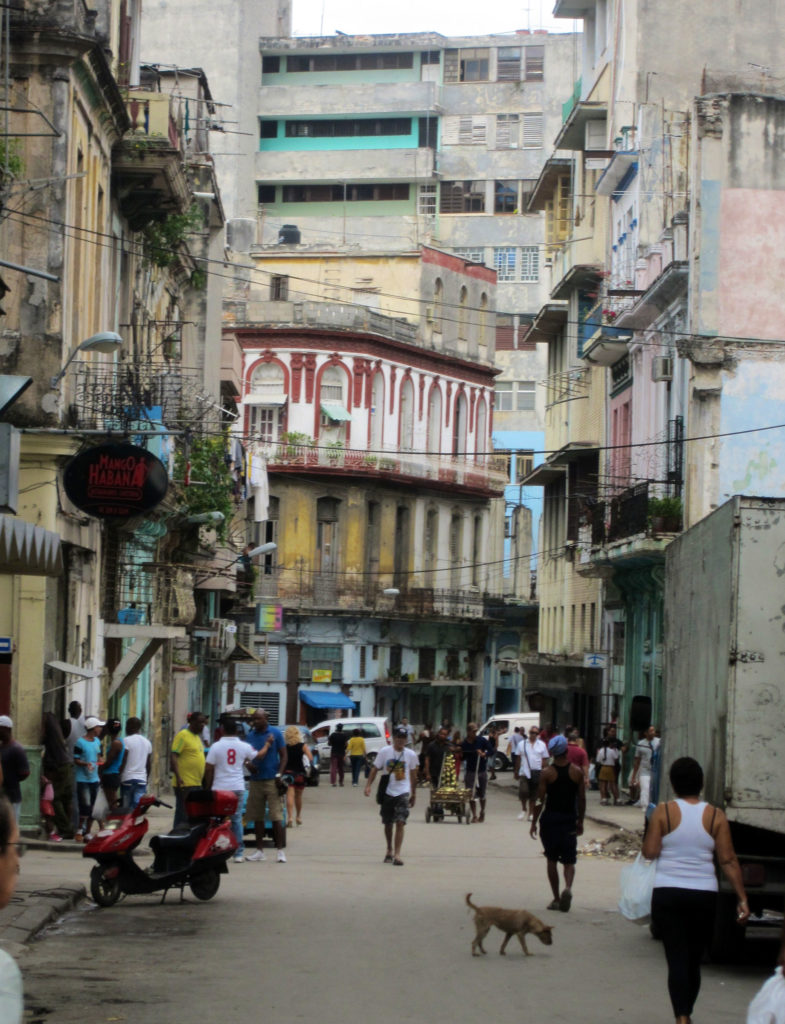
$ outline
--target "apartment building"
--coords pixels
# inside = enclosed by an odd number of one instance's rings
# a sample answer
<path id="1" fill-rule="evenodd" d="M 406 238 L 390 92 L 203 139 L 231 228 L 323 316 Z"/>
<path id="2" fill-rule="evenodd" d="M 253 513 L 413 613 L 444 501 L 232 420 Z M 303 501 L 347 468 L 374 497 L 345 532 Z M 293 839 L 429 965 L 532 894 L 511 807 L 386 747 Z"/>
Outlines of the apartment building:
<path id="1" fill-rule="evenodd" d="M 551 400 L 546 418 L 547 461 L 525 482 L 544 486 L 545 558 L 560 558 L 568 585 L 561 594 L 549 592 L 541 562 L 540 656 L 558 657 L 553 636 L 569 637 L 587 586 L 598 603 L 584 642 L 584 663 L 598 668 L 576 670 L 575 689 L 592 690 L 594 728 L 614 717 L 628 730 L 633 702 L 647 702 L 656 725 L 668 683 L 663 677 L 664 612 L 662 598 L 665 548 L 676 531 L 696 521 L 734 493 L 781 494 L 781 482 L 772 468 L 781 455 L 777 436 L 737 433 L 759 419 L 774 422 L 768 399 L 780 380 L 782 321 L 769 299 L 780 261 L 766 246 L 781 186 L 769 154 L 769 128 L 778 115 L 777 14 L 756 8 L 731 40 L 726 26 L 737 15 L 734 4 L 656 5 L 588 0 L 559 0 L 556 15 L 584 18 L 581 75 L 564 104 L 564 123 L 529 204 L 552 218 L 546 229 L 554 248 L 550 299 L 538 312 L 534 329 L 549 334 Z M 552 695 L 565 717 L 576 717 L 581 702 Z M 671 32 L 677 16 L 684 31 Z M 596 402 L 599 416 L 586 416 Z"/>
<path id="2" fill-rule="evenodd" d="M 235 339 L 243 351 L 242 393 L 236 430 L 250 449 L 253 498 L 249 543 L 277 545 L 257 568 L 255 644 L 265 635 L 265 661 L 236 664 L 225 701 L 244 708 L 264 706 L 275 721 L 299 720 L 327 694 L 349 692 L 361 711 L 422 722 L 446 719 L 462 723 L 483 710 L 489 628 L 489 610 L 499 592 L 503 474 L 489 455 L 493 391 L 494 271 L 425 245 L 413 251 L 342 253 L 316 248 L 293 251 L 274 246 L 252 250 L 253 270 L 240 266 L 226 306 L 225 336 Z M 422 310 L 437 295 L 459 315 L 429 318 Z M 379 301 L 361 308 L 355 300 L 358 283 Z M 460 316 L 460 309 L 488 310 L 488 316 Z"/>

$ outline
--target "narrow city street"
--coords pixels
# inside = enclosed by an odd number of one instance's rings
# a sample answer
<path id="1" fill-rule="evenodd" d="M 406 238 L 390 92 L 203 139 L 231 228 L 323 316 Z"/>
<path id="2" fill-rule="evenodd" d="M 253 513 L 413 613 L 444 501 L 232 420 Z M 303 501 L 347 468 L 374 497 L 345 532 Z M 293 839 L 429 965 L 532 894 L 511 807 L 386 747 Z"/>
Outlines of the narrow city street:
<path id="1" fill-rule="evenodd" d="M 133 897 L 106 911 L 86 902 L 51 928 L 22 957 L 28 1024 L 80 1024 L 84 1021 L 177 1024 L 193 1019 L 210 1022 L 234 1019 L 335 1024 L 354 1019 L 402 1022 L 536 1019 L 561 1024 L 636 1020 L 636 1024 L 660 1024 L 671 1020 L 662 950 L 645 929 L 627 922 L 615 911 L 621 862 L 602 856 L 579 857 L 573 907 L 568 915 L 545 911 L 549 899 L 540 844 L 529 839 L 528 825 L 516 820 L 518 806 L 509 788 L 492 788 L 485 824 L 425 823 L 426 791 L 421 791 L 406 833 L 403 868 L 383 864 L 384 847 L 375 802 L 351 787 L 332 789 L 323 777 L 320 787 L 306 792 L 303 827 L 289 830 L 288 864 L 278 864 L 269 852 L 265 863 L 232 865 L 216 897 L 208 904 L 171 895 L 162 907 L 156 897 Z M 477 903 L 527 908 L 556 928 L 549 948 L 530 935 L 528 960 L 513 939 L 504 958 L 497 955 L 502 935 L 494 929 L 485 940 L 487 957 L 471 957 L 472 920 L 463 898 L 471 890 Z M 706 964 L 695 1023 L 740 1024 L 748 1003 L 770 970 L 762 965 L 726 969 Z M 76 854 L 29 852 L 22 873 L 87 881 L 90 865 Z M 588 822 L 584 839 L 607 839 L 611 830 Z"/>

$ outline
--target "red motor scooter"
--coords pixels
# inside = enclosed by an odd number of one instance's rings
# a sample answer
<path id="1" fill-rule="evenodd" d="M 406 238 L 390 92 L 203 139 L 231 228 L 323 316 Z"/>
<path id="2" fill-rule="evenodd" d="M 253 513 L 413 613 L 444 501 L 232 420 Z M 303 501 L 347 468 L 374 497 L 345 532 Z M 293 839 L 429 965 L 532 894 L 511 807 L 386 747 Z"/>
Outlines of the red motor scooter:
<path id="1" fill-rule="evenodd" d="M 101 907 L 111 907 L 121 895 L 150 893 L 163 890 L 162 904 L 169 889 L 179 887 L 182 896 L 185 885 L 189 885 L 194 896 L 201 900 L 210 900 L 218 891 L 221 873 L 228 873 L 227 862 L 238 846 L 229 821 L 237 806 L 237 797 L 230 791 L 194 790 L 184 804 L 189 824 L 167 834 L 154 836 L 149 843 L 155 859 L 148 868 L 141 868 L 133 858 L 133 852 L 148 831 L 147 810 L 153 806 L 171 806 L 153 796 L 143 796 L 133 811 L 109 816 L 110 826 L 99 831 L 84 847 L 82 856 L 94 858 L 98 863 L 91 871 L 90 886 L 92 898 Z"/>

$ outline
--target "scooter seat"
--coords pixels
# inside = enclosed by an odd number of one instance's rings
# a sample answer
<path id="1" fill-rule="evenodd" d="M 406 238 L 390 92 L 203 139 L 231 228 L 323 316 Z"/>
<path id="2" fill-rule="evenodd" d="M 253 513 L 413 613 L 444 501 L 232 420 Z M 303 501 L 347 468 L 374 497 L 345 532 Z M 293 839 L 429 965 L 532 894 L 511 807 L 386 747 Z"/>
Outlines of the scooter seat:
<path id="1" fill-rule="evenodd" d="M 160 834 L 153 837 L 150 842 L 150 847 L 155 854 L 179 849 L 183 849 L 195 846 L 196 842 L 207 833 L 208 822 L 203 822 L 176 830 L 166 834 Z"/>

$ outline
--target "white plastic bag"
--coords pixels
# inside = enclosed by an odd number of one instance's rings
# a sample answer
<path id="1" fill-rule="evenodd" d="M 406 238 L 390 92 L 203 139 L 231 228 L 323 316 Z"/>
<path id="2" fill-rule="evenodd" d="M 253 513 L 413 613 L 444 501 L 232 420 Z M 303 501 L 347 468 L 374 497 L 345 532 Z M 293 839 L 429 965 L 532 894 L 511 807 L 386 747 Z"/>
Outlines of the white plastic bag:
<path id="1" fill-rule="evenodd" d="M 782 967 L 777 967 L 773 975 L 762 987 L 749 1006 L 747 1018 L 747 1024 L 785 1024 L 785 980 Z"/>
<path id="2" fill-rule="evenodd" d="M 624 917 L 632 921 L 643 921 L 650 916 L 652 895 L 656 866 L 656 861 L 647 861 L 640 853 L 633 863 L 624 867 L 621 872 L 620 881 L 620 896 L 618 904 L 620 911 Z"/>
<path id="3" fill-rule="evenodd" d="M 106 794 L 102 786 L 100 787 L 92 808 L 92 815 L 93 819 L 100 822 L 105 818 L 109 810 Z"/>

